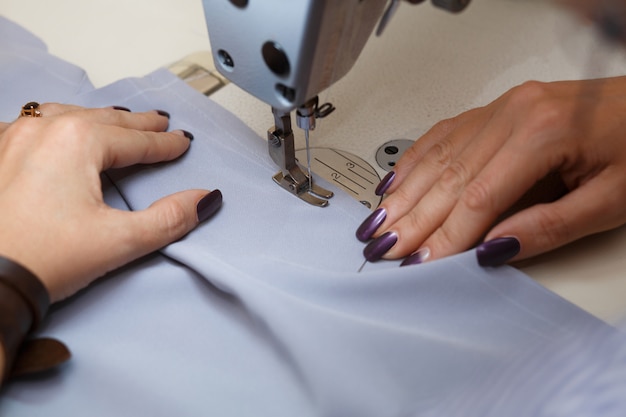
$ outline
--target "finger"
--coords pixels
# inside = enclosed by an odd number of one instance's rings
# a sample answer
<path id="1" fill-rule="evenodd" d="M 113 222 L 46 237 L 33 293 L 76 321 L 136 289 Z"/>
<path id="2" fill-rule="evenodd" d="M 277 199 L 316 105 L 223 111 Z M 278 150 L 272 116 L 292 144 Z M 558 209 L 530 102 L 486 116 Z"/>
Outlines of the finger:
<path id="1" fill-rule="evenodd" d="M 132 258 L 137 257 L 158 249 L 184 236 L 202 221 L 206 220 L 217 212 L 222 203 L 222 193 L 218 190 L 208 192 L 204 190 L 188 190 L 171 195 L 159 200 L 143 211 L 133 212 L 127 225 L 131 233 L 130 251 Z"/>
<path id="2" fill-rule="evenodd" d="M 222 204 L 222 193 L 218 190 L 209 191 L 205 190 L 187 190 L 170 195 L 157 201 L 145 210 L 133 212 L 119 212 L 112 222 L 117 225 L 116 229 L 123 233 L 123 239 L 115 238 L 116 242 L 121 241 L 125 243 L 117 246 L 114 250 L 116 254 L 112 267 L 117 267 L 161 248 L 183 237 L 200 223 L 209 219 L 219 210 Z M 121 222 L 119 217 L 124 218 Z"/>
<path id="3" fill-rule="evenodd" d="M 383 193 L 392 194 L 405 181 L 415 177 L 414 168 L 428 155 L 435 156 L 440 166 L 445 166 L 448 161 L 461 151 L 468 137 L 472 137 L 478 133 L 485 123 L 478 114 L 484 109 L 473 109 L 455 117 L 437 123 L 408 149 L 403 154 L 394 168 L 392 182 L 386 186 L 381 183 L 380 188 L 384 188 Z"/>
<path id="4" fill-rule="evenodd" d="M 585 236 L 619 227 L 626 222 L 623 208 L 626 203 L 626 196 L 614 190 L 626 189 L 625 181 L 607 170 L 605 170 L 588 182 L 553 203 L 537 205 L 522 211 L 501 222 L 490 231 L 485 238 L 486 243 L 500 237 L 514 236 L 520 243 L 520 254 L 509 260 L 519 260 L 529 258 L 552 250 L 567 244 Z"/>
<path id="5" fill-rule="evenodd" d="M 513 138 L 486 165 L 462 192 L 449 215 L 441 225 L 420 245 L 424 248 L 428 248 L 431 260 L 451 255 L 465 250 L 474 245 L 496 220 L 503 213 L 512 206 L 538 181 L 547 175 L 551 167 L 539 157 L 530 157 L 539 154 L 528 150 L 519 149 L 518 141 Z M 501 173 L 508 172 L 516 173 L 515 178 Z M 523 146 L 530 146 L 527 141 Z"/>
<path id="6" fill-rule="evenodd" d="M 180 130 L 169 132 L 151 132 L 125 129 L 114 126 L 109 126 L 104 129 L 97 129 L 97 145 L 102 148 L 100 169 L 118 168 L 138 164 L 146 164 L 173 160 L 183 154 L 190 147 L 190 135 L 186 132 Z"/>
<path id="7" fill-rule="evenodd" d="M 405 256 L 416 249 L 445 222 L 465 189 L 473 180 L 497 151 L 509 134 L 509 129 L 507 123 L 499 123 L 495 121 L 469 141 L 459 137 L 444 140 L 463 142 L 461 146 L 456 146 L 461 150 L 452 150 L 452 146 L 439 143 L 433 146 L 432 150 L 410 174 L 419 176 L 409 179 L 384 201 L 382 205 L 390 214 L 375 236 L 394 230 L 398 236 L 398 242 L 386 253 L 385 258 L 397 258 Z M 453 155 L 447 156 L 445 164 L 441 163 L 441 146 L 446 146 Z M 451 136 L 462 136 L 464 132 L 455 132 Z M 479 124 L 484 127 L 485 121 Z"/>
<path id="8" fill-rule="evenodd" d="M 61 115 L 70 112 L 82 110 L 85 110 L 85 108 L 80 106 L 70 104 L 66 104 L 51 102 L 40 104 L 38 109 L 41 113 L 42 117 L 52 117 Z"/>
<path id="9" fill-rule="evenodd" d="M 84 120 L 107 125 L 113 125 L 131 129 L 160 132 L 167 130 L 169 123 L 169 113 L 161 110 L 153 110 L 146 112 L 132 112 L 127 108 L 119 106 L 112 106 L 101 108 L 86 108 L 73 105 L 54 103 L 45 103 L 40 106 L 40 110 L 43 116 L 48 118 L 66 115 L 78 115 Z"/>
<path id="10" fill-rule="evenodd" d="M 457 130 L 445 137 L 437 137 L 437 141 L 425 151 L 418 146 L 413 146 L 406 163 L 411 165 L 410 172 L 399 174 L 404 170 L 403 163 L 398 165 L 398 176 L 394 179 L 387 196 L 379 206 L 386 214 L 386 219 L 372 236 L 377 237 L 386 231 L 399 220 L 413 212 L 420 211 L 417 207 L 424 197 L 438 181 L 443 173 L 456 158 L 466 145 L 462 140 L 463 132 Z M 415 218 L 404 221 L 408 227 L 420 227 L 419 221 Z M 418 140 L 418 144 L 423 139 L 430 141 L 432 137 L 425 137 Z M 422 209 L 426 209 L 428 203 L 422 203 Z M 419 157 L 418 153 L 425 153 Z"/>
<path id="11" fill-rule="evenodd" d="M 155 202 L 148 209 L 132 212 L 115 210 L 104 208 L 105 214 L 93 232 L 98 238 L 97 252 L 87 259 L 77 259 L 73 267 L 76 276 L 72 278 L 49 269 L 40 275 L 45 277 L 52 301 L 61 300 L 87 285 L 93 280 L 117 268 L 180 239 L 199 224 L 213 216 L 221 208 L 222 196 L 220 190 L 188 190 L 167 196 Z"/>

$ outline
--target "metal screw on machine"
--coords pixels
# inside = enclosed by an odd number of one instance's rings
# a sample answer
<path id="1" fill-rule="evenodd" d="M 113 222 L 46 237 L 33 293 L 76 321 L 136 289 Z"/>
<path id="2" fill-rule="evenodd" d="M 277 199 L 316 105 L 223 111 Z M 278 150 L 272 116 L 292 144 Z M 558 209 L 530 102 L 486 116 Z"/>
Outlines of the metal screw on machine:
<path id="1" fill-rule="evenodd" d="M 385 143 L 377 150 L 375 159 L 380 167 L 386 171 L 392 170 L 403 153 L 413 145 L 414 141 L 407 139 L 396 139 Z"/>

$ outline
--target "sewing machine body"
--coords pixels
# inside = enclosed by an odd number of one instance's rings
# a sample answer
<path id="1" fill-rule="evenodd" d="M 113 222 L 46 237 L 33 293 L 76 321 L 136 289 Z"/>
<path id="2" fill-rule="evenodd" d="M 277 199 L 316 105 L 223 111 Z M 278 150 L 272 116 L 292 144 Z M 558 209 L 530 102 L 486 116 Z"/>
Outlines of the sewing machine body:
<path id="1" fill-rule="evenodd" d="M 352 68 L 384 10 L 387 0 L 304 0 L 292 1 L 278 0 L 248 1 L 203 0 L 211 47 L 218 71 L 232 82 L 272 107 L 284 111 L 291 111 L 315 96 L 341 78 Z"/>
<path id="2" fill-rule="evenodd" d="M 253 1 L 243 0 L 203 0 L 212 53 L 217 70 L 230 81 L 271 107 L 275 123 L 268 131 L 268 152 L 280 170 L 273 178 L 277 184 L 310 204 L 325 207 L 333 193 L 313 183 L 310 160 L 309 131 L 315 129 L 315 120 L 332 112 L 332 103 L 322 104 L 330 111 L 322 112 L 318 104 L 318 94 L 341 78 L 352 68 L 377 24 L 380 35 L 402 0 L 300 0 L 296 1 L 276 0 Z M 307 169 L 302 169 L 295 156 L 294 135 L 291 127 L 290 112 L 295 109 L 298 126 L 306 132 Z M 469 0 L 433 0 L 436 5 L 454 11 L 459 11 L 468 4 Z M 406 0 L 415 5 L 423 0 Z"/>

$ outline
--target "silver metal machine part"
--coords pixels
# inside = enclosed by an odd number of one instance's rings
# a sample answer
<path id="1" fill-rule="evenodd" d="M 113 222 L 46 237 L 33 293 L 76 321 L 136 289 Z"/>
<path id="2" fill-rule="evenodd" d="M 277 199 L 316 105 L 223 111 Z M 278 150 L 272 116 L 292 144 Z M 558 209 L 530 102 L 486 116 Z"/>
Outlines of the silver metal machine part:
<path id="1" fill-rule="evenodd" d="M 376 195 L 375 190 L 381 179 L 375 168 L 362 158 L 349 152 L 325 147 L 310 147 L 309 152 L 311 159 L 311 167 L 312 171 L 329 182 L 342 190 L 365 206 L 372 210 L 376 209 L 382 200 L 381 196 Z M 307 149 L 296 149 L 296 158 L 300 160 L 306 159 Z"/>
<path id="2" fill-rule="evenodd" d="M 296 113 L 297 126 L 305 132 L 306 151 L 307 171 L 309 182 L 309 189 L 312 189 L 313 185 L 312 181 L 311 160 L 309 138 L 309 132 L 315 129 L 316 124 L 315 124 L 317 101 L 317 95 L 314 100 L 310 100 L 302 106 L 299 107 Z"/>
<path id="3" fill-rule="evenodd" d="M 387 142 L 378 148 L 375 158 L 379 166 L 386 171 L 391 171 L 394 167 L 403 153 L 414 144 L 414 140 L 404 139 L 396 139 Z"/>
<path id="4" fill-rule="evenodd" d="M 313 183 L 308 175 L 302 171 L 295 157 L 295 150 L 294 137 L 291 125 L 291 120 L 290 113 L 282 110 L 273 108 L 272 111 L 274 115 L 275 125 L 268 132 L 268 145 L 269 153 L 274 162 L 279 166 L 281 170 L 273 176 L 274 181 L 286 190 L 310 204 L 321 207 L 328 206 L 328 199 L 332 197 L 333 193 Z"/>
<path id="5" fill-rule="evenodd" d="M 295 109 L 311 110 L 308 103 L 320 93 L 344 76 L 353 66 L 382 15 L 387 10 L 381 31 L 393 15 L 400 0 L 347 0 L 203 0 L 205 16 L 214 60 L 218 71 L 227 79 L 270 106 L 276 123 L 268 133 L 270 153 L 281 169 L 274 180 L 306 201 L 322 207 L 326 205 L 300 194 L 317 193 L 309 175 L 297 172 L 293 147 L 293 134 L 290 123 L 286 131 L 288 114 Z M 435 5 L 456 12 L 465 7 L 470 0 L 432 0 Z M 310 131 L 316 117 L 308 113 L 301 115 L 305 131 Z M 308 191 L 301 186 L 302 176 L 306 177 Z M 413 5 L 423 0 L 404 0 Z"/>

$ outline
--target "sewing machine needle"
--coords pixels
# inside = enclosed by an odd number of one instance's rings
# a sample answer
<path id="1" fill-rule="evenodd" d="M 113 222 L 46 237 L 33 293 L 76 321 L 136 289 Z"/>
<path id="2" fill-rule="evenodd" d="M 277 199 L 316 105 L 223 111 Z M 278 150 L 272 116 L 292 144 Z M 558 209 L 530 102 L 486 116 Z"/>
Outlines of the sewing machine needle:
<path id="1" fill-rule="evenodd" d="M 366 264 L 367 262 L 367 260 L 365 260 L 360 267 L 357 272 L 358 273 L 360 273 Z"/>
<path id="2" fill-rule="evenodd" d="M 311 163 L 310 149 L 309 142 L 309 129 L 304 129 L 305 135 L 306 152 L 307 164 L 308 186 L 309 190 L 313 189 L 312 188 L 312 184 Z"/>

